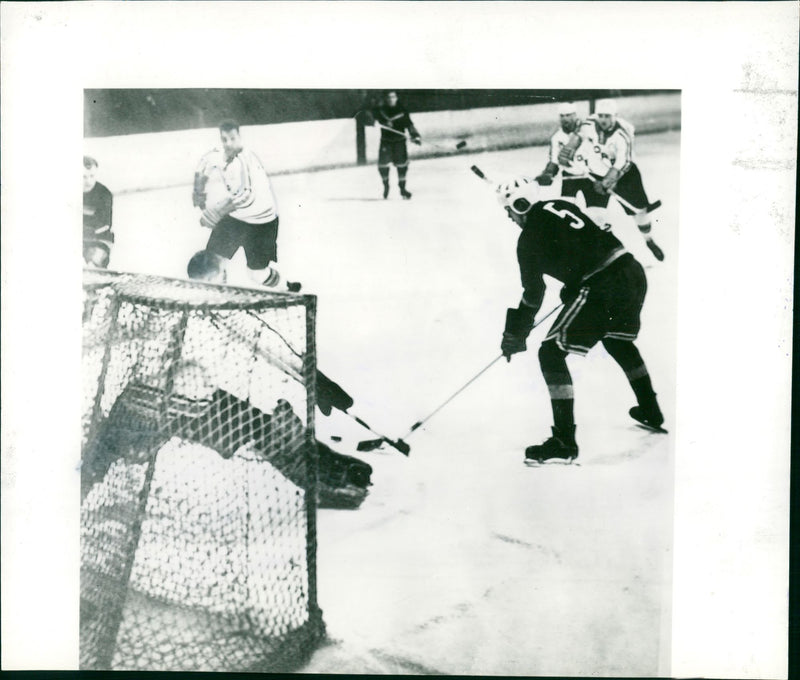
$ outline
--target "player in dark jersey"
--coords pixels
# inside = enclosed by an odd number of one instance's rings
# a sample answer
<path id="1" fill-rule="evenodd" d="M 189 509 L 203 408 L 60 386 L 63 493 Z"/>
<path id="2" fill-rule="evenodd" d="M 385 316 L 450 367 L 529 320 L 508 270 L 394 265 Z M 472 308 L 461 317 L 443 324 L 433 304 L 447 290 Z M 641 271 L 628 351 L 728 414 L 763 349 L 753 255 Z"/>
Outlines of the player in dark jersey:
<path id="1" fill-rule="evenodd" d="M 419 145 L 422 139 L 412 122 L 409 114 L 403 105 L 399 103 L 397 93 L 393 91 L 388 91 L 384 94 L 383 103 L 371 111 L 371 124 L 380 126 L 381 132 L 381 138 L 379 152 L 378 167 L 383 183 L 383 198 L 387 199 L 389 192 L 389 181 L 390 167 L 393 163 L 397 169 L 399 190 L 403 199 L 410 199 L 412 195 L 406 188 L 406 179 L 408 167 L 408 154 L 406 142 L 406 131 L 409 134 L 412 142 Z"/>
<path id="2" fill-rule="evenodd" d="M 565 305 L 539 348 L 539 363 L 550 394 L 554 421 L 553 436 L 540 445 L 526 447 L 526 460 L 542 462 L 553 459 L 571 460 L 578 456 L 573 409 L 573 385 L 566 361 L 567 353 L 585 355 L 599 341 L 625 372 L 639 404 L 628 411 L 634 419 L 653 429 L 660 429 L 663 419 L 647 369 L 634 343 L 640 328 L 640 313 L 648 287 L 643 268 L 612 233 L 603 230 L 573 203 L 565 200 L 537 201 L 539 192 L 536 179 L 521 177 L 498 188 L 498 197 L 509 217 L 523 229 L 516 248 L 524 294 L 518 308 L 508 310 L 501 348 L 508 361 L 514 353 L 526 351 L 526 342 L 545 293 L 544 274 L 564 283 L 560 296 Z"/>
<path id="3" fill-rule="evenodd" d="M 96 175 L 98 164 L 94 158 L 84 155 L 83 165 L 83 257 L 86 264 L 100 268 L 106 268 L 109 262 L 111 246 L 114 242 L 114 234 L 112 230 L 112 218 L 113 196 L 109 189 L 96 180 Z"/>

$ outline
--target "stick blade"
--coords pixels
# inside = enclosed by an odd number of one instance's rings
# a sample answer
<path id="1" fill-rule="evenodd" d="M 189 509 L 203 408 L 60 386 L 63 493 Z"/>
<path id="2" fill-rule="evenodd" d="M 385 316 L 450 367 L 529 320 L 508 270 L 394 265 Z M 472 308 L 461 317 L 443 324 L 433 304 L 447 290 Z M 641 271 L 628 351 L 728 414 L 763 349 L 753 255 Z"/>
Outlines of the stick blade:
<path id="1" fill-rule="evenodd" d="M 356 447 L 358 451 L 372 451 L 377 449 L 384 443 L 384 439 L 374 439 L 372 440 L 363 440 L 358 443 Z"/>

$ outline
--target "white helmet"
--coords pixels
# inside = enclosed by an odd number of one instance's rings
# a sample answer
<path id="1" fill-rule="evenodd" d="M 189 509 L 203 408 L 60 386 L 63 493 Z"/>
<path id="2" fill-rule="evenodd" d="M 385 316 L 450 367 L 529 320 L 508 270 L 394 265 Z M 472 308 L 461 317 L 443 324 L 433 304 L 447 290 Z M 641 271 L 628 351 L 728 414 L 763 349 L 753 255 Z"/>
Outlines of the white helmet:
<path id="1" fill-rule="evenodd" d="M 574 102 L 564 102 L 558 105 L 558 114 L 561 115 L 577 114 L 577 108 Z"/>
<path id="2" fill-rule="evenodd" d="M 599 100 L 595 103 L 595 114 L 604 114 L 612 116 L 617 116 L 617 106 L 615 101 L 610 99 L 605 99 Z"/>
<path id="3" fill-rule="evenodd" d="M 497 188 L 497 194 L 498 200 L 503 207 L 509 207 L 516 215 L 524 215 L 528 213 L 532 206 L 539 199 L 539 185 L 534 178 L 524 176 L 520 176 L 503 184 L 500 184 Z"/>

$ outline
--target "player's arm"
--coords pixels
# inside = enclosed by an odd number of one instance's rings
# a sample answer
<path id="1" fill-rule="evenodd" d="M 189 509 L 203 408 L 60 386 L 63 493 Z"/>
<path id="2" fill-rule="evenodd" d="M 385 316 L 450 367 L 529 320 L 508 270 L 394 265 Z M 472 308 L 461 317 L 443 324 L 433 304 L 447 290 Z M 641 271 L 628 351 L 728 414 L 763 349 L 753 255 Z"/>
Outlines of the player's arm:
<path id="1" fill-rule="evenodd" d="M 557 160 L 560 166 L 568 166 L 574 158 L 575 153 L 582 143 L 583 139 L 582 132 L 586 123 L 582 123 L 576 132 L 571 133 L 568 140 L 560 150 L 559 149 Z"/>
<path id="2" fill-rule="evenodd" d="M 209 153 L 206 153 L 200 160 L 195 170 L 193 184 L 193 194 L 192 198 L 193 206 L 204 210 L 206 206 L 206 193 L 205 188 L 208 180 L 209 160 Z"/>
<path id="3" fill-rule="evenodd" d="M 508 362 L 513 354 L 526 351 L 526 341 L 534 325 L 534 319 L 542 303 L 546 287 L 541 270 L 538 265 L 535 252 L 531 250 L 530 245 L 523 235 L 518 244 L 517 252 L 523 289 L 522 298 L 517 308 L 508 308 L 506 314 L 506 320 L 501 345 L 501 350 Z"/>
<path id="4" fill-rule="evenodd" d="M 551 137 L 549 151 L 548 161 L 544 170 L 535 178 L 539 185 L 544 186 L 550 186 L 559 170 L 559 166 L 557 162 L 559 147 L 557 137 L 559 136 L 556 134 Z"/>
<path id="5" fill-rule="evenodd" d="M 256 157 L 249 153 L 239 153 L 233 161 L 239 164 L 238 180 L 238 184 L 229 188 L 231 202 L 234 209 L 240 209 L 249 207 L 255 200 L 255 196 L 252 182 L 254 173 L 261 172 L 265 172 Z"/>
<path id="6" fill-rule="evenodd" d="M 611 193 L 620 179 L 630 167 L 632 158 L 632 140 L 627 133 L 620 128 L 614 132 L 608 143 L 614 147 L 614 161 L 604 177 L 594 183 L 595 190 L 601 193 Z"/>
<path id="7" fill-rule="evenodd" d="M 421 145 L 421 136 L 415 127 L 408 113 L 405 113 L 405 129 L 407 129 L 410 136 L 411 140 L 414 144 Z"/>

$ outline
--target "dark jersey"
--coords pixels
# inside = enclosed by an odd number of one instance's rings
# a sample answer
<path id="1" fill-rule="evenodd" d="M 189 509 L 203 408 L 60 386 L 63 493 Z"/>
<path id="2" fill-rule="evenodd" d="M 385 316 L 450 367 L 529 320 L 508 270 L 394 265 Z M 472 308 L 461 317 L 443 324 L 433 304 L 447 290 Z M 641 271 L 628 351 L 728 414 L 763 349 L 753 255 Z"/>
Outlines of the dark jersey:
<path id="1" fill-rule="evenodd" d="M 97 234 L 98 229 L 107 226 L 112 227 L 112 213 L 113 197 L 109 189 L 97 181 L 91 191 L 83 193 L 83 215 L 84 237 L 90 239 L 97 238 L 108 240 L 110 229 Z"/>
<path id="2" fill-rule="evenodd" d="M 524 292 L 523 297 L 526 304 L 538 310 L 541 304 L 545 289 L 543 275 L 551 276 L 571 288 L 579 288 L 584 280 L 604 267 L 625 252 L 621 243 L 612 233 L 601 229 L 573 203 L 563 200 L 552 200 L 535 203 L 527 214 L 517 246 L 517 255 Z"/>
<path id="3" fill-rule="evenodd" d="M 401 142 L 405 140 L 405 132 L 408 131 L 412 137 L 418 136 L 418 133 L 414 126 L 406 109 L 401 104 L 391 108 L 385 105 L 383 105 L 374 109 L 372 113 L 376 122 L 381 126 L 381 143 L 388 142 Z M 397 131 L 395 132 L 384 129 L 384 127 Z"/>

